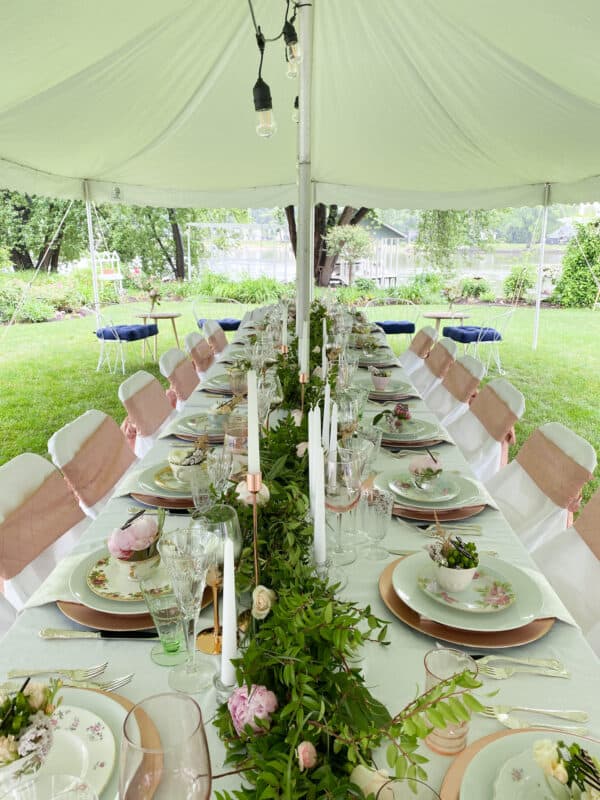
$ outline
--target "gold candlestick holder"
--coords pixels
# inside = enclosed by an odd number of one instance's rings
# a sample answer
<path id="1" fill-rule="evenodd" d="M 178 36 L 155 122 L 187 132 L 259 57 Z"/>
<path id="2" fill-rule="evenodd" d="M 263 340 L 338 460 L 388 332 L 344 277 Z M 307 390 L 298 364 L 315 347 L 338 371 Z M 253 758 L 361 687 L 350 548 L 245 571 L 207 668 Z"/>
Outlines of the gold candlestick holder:
<path id="1" fill-rule="evenodd" d="M 299 372 L 299 379 L 301 394 L 301 413 L 303 414 L 304 409 L 305 393 L 306 385 L 309 380 L 309 375 L 303 372 Z"/>
<path id="2" fill-rule="evenodd" d="M 287 357 L 289 351 L 289 347 L 285 344 L 280 344 L 279 349 L 280 353 L 286 357 Z"/>
<path id="3" fill-rule="evenodd" d="M 206 654 L 217 655 L 221 653 L 222 643 L 218 598 L 219 590 L 222 586 L 222 573 L 218 567 L 215 569 L 210 569 L 207 578 L 207 586 L 210 586 L 212 592 L 213 612 L 213 626 L 205 629 L 198 635 L 196 642 L 197 649 Z"/>
<path id="4" fill-rule="evenodd" d="M 255 586 L 260 585 L 260 580 L 258 556 L 258 494 L 262 487 L 262 472 L 256 473 L 247 473 L 246 478 L 246 483 L 248 491 L 251 495 L 253 519 L 253 550 L 254 560 Z"/>

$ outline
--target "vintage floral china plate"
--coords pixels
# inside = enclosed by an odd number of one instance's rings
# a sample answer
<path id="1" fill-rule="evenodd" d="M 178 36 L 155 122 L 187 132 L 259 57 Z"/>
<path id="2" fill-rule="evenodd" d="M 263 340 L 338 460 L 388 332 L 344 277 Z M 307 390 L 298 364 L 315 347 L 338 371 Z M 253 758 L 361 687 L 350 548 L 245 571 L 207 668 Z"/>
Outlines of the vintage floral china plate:
<path id="1" fill-rule="evenodd" d="M 418 586 L 426 594 L 435 601 L 451 608 L 466 612 L 484 614 L 502 611 L 514 603 L 516 598 L 512 585 L 500 572 L 489 567 L 479 567 L 472 581 L 465 591 L 457 592 L 447 592 L 439 586 L 436 577 L 436 566 L 432 563 L 418 579 Z"/>
<path id="2" fill-rule="evenodd" d="M 121 562 L 110 554 L 106 554 L 93 564 L 87 575 L 87 585 L 94 594 L 109 600 L 125 603 L 138 602 L 143 602 L 144 598 L 138 582 L 129 578 L 127 564 L 139 565 L 141 562 Z M 159 563 L 152 575 L 155 586 L 153 593 L 159 595 L 164 594 L 170 590 L 170 583 L 166 573 Z"/>

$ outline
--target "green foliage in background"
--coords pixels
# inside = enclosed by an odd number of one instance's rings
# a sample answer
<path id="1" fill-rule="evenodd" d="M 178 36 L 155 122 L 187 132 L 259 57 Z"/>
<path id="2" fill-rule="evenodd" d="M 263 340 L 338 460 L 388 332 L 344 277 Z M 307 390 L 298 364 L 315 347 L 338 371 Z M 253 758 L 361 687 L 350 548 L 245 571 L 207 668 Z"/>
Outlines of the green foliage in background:
<path id="1" fill-rule="evenodd" d="M 426 210 L 421 212 L 415 246 L 418 253 L 425 262 L 442 271 L 450 271 L 452 257 L 459 247 L 468 247 L 483 250 L 487 248 L 493 239 L 491 233 L 496 217 L 495 210 Z"/>
<path id="2" fill-rule="evenodd" d="M 463 299 L 481 299 L 492 294 L 491 284 L 483 278 L 472 277 L 463 279 L 460 284 L 460 294 Z"/>
<path id="3" fill-rule="evenodd" d="M 326 237 L 327 250 L 329 255 L 335 255 L 345 261 L 352 263 L 369 257 L 373 252 L 373 241 L 371 235 L 367 229 L 356 225 L 336 225 L 328 230 Z"/>
<path id="4" fill-rule="evenodd" d="M 503 291 L 505 299 L 512 303 L 519 302 L 527 298 L 528 293 L 536 286 L 536 273 L 534 267 L 527 263 L 514 265 L 503 284 Z"/>
<path id="5" fill-rule="evenodd" d="M 596 220 L 588 224 L 576 226 L 577 236 L 568 243 L 565 255 L 563 259 L 563 272 L 555 288 L 553 299 L 557 300 L 561 305 L 569 307 L 593 307 L 600 289 L 600 221 Z"/>

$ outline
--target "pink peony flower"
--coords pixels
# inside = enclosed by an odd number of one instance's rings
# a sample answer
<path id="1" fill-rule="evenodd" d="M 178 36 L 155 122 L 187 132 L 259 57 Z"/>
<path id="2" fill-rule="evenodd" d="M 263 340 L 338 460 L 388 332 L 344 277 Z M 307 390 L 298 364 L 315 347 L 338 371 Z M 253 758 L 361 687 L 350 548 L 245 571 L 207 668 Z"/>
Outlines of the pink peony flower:
<path id="1" fill-rule="evenodd" d="M 298 746 L 296 753 L 298 760 L 300 772 L 306 769 L 311 769 L 317 764 L 317 753 L 313 744 L 308 741 L 303 741 Z"/>
<path id="2" fill-rule="evenodd" d="M 272 713 L 278 709 L 278 702 L 275 694 L 262 685 L 252 685 L 249 695 L 248 686 L 244 685 L 235 689 L 227 702 L 229 710 L 235 730 L 240 736 L 248 724 L 255 733 L 262 733 L 262 728 L 256 724 L 255 719 L 270 720 Z"/>
<path id="3" fill-rule="evenodd" d="M 414 474 L 418 474 L 428 470 L 436 471 L 441 469 L 441 463 L 438 458 L 437 463 L 430 455 L 424 455 L 413 458 L 409 463 L 409 471 Z"/>
<path id="4" fill-rule="evenodd" d="M 129 559 L 134 551 L 140 551 L 149 548 L 156 539 L 158 532 L 158 524 L 157 520 L 149 517 L 144 517 L 137 520 L 124 530 L 119 528 L 112 531 L 108 540 L 108 551 L 115 557 L 121 559 Z"/>

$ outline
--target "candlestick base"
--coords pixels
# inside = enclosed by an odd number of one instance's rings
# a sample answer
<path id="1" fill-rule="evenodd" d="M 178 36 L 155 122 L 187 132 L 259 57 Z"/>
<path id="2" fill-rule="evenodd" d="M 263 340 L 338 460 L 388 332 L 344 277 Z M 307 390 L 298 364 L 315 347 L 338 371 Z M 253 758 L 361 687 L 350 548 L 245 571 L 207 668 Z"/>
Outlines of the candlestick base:
<path id="1" fill-rule="evenodd" d="M 210 627 L 200 632 L 196 639 L 196 649 L 206 654 L 213 655 L 217 655 L 221 653 L 221 639 L 220 630 L 216 636 L 214 627 Z"/>
<path id="2" fill-rule="evenodd" d="M 289 349 L 288 345 L 282 344 L 281 344 L 279 348 L 280 353 L 285 356 L 287 357 L 289 350 Z"/>
<path id="3" fill-rule="evenodd" d="M 236 688 L 236 684 L 227 685 L 222 682 L 219 674 L 215 673 L 213 678 L 213 682 L 216 692 L 217 701 L 219 705 L 226 702 Z"/>
<path id="4" fill-rule="evenodd" d="M 301 414 L 303 415 L 304 410 L 305 392 L 306 385 L 309 381 L 309 377 L 307 373 L 301 372 L 299 374 L 299 378 L 301 397 Z"/>

